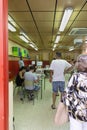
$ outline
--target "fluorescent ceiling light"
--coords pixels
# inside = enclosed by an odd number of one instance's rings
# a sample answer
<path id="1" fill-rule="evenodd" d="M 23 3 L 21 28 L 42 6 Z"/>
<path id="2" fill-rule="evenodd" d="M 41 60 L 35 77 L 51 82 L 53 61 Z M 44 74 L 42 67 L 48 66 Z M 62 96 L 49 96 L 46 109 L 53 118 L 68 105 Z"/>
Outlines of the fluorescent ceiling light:
<path id="1" fill-rule="evenodd" d="M 35 47 L 34 43 L 32 43 L 28 45 L 30 46 L 36 50 L 37 51 L 39 50 L 37 49 L 39 48 Z"/>
<path id="2" fill-rule="evenodd" d="M 54 51 L 55 49 L 56 48 L 51 49 Z"/>
<path id="3" fill-rule="evenodd" d="M 69 52 L 70 51 L 74 50 L 74 46 L 73 46 L 69 48 Z"/>
<path id="4" fill-rule="evenodd" d="M 28 36 L 23 32 L 20 32 L 20 35 L 22 35 L 29 40 L 30 40 Z"/>
<path id="5" fill-rule="evenodd" d="M 12 17 L 8 15 L 8 21 L 13 25 L 16 27 L 16 23 L 15 22 L 12 18 Z"/>
<path id="6" fill-rule="evenodd" d="M 16 28 L 9 23 L 8 24 L 8 29 L 13 32 L 16 32 Z"/>
<path id="7" fill-rule="evenodd" d="M 30 42 L 22 35 L 19 36 L 20 38 L 21 39 L 25 42 L 28 43 Z"/>
<path id="8" fill-rule="evenodd" d="M 58 35 L 57 34 L 56 39 L 54 43 L 58 43 L 60 39 L 60 36 Z"/>
<path id="9" fill-rule="evenodd" d="M 73 11 L 74 10 L 70 7 L 68 8 L 66 8 L 64 12 L 64 13 L 61 24 L 59 30 L 60 31 L 62 32 L 62 30 L 63 32 L 68 22 L 71 15 Z"/>
<path id="10" fill-rule="evenodd" d="M 38 51 L 38 48 L 33 48 L 37 51 Z"/>
<path id="11" fill-rule="evenodd" d="M 34 47 L 34 45 L 33 44 L 29 44 L 29 47 L 30 45 L 33 49 Z"/>
<path id="12" fill-rule="evenodd" d="M 54 46 L 54 49 L 57 45 L 58 44 L 54 44 L 53 48 Z"/>

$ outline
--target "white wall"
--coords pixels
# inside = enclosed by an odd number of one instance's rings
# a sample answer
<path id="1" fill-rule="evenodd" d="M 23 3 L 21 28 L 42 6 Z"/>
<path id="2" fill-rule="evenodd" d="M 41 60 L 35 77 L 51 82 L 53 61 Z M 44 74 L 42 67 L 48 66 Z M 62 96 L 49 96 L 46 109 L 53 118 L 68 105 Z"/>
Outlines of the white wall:
<path id="1" fill-rule="evenodd" d="M 11 82 L 13 81 L 9 82 L 9 130 L 13 130 L 13 82 Z"/>

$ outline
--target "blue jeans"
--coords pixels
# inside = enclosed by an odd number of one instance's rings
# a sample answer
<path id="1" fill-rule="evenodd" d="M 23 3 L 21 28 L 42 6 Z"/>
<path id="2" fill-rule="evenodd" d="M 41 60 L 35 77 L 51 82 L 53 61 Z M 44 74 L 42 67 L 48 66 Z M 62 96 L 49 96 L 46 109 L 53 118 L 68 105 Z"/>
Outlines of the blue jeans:
<path id="1" fill-rule="evenodd" d="M 60 92 L 64 92 L 65 86 L 65 81 L 53 81 L 52 83 L 53 89 L 52 87 L 53 92 L 58 92 L 59 89 Z"/>
<path id="2" fill-rule="evenodd" d="M 35 91 L 37 91 L 41 88 L 39 86 L 35 85 L 34 88 Z"/>

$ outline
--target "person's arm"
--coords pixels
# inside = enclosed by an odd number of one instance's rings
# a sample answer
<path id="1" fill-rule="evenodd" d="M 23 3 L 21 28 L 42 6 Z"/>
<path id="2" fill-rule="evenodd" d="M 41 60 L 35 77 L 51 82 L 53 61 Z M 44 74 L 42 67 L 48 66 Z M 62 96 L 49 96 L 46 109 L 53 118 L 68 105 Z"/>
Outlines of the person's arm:
<path id="1" fill-rule="evenodd" d="M 74 63 L 73 65 L 69 63 L 66 61 L 66 68 L 64 72 L 64 74 L 69 72 L 73 70 L 74 68 Z"/>
<path id="2" fill-rule="evenodd" d="M 65 68 L 64 74 L 65 74 L 73 70 L 74 70 L 74 65 L 72 65 L 72 66 L 66 69 Z"/>
<path id="3" fill-rule="evenodd" d="M 49 82 L 53 82 L 52 81 L 54 70 L 54 64 L 55 66 L 54 60 L 53 60 L 50 65 L 50 73 Z"/>
<path id="4" fill-rule="evenodd" d="M 53 70 L 50 70 L 50 75 L 49 82 L 52 82 L 53 72 Z"/>
<path id="5" fill-rule="evenodd" d="M 21 71 L 19 73 L 20 78 L 23 79 L 24 79 L 24 77 Z"/>
<path id="6" fill-rule="evenodd" d="M 38 78 L 37 74 L 34 73 L 34 83 L 38 83 L 39 81 L 39 76 Z"/>

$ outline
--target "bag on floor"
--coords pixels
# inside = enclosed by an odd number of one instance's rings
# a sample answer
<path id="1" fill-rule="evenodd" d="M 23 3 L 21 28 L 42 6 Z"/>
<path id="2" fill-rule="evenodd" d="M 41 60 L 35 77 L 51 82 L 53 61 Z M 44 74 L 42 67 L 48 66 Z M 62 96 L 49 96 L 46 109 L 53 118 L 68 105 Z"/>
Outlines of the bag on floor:
<path id="1" fill-rule="evenodd" d="M 68 122 L 69 121 L 68 114 L 68 110 L 67 106 L 65 106 L 63 102 L 59 102 L 57 110 L 55 117 L 55 123 L 59 126 L 60 126 Z"/>

